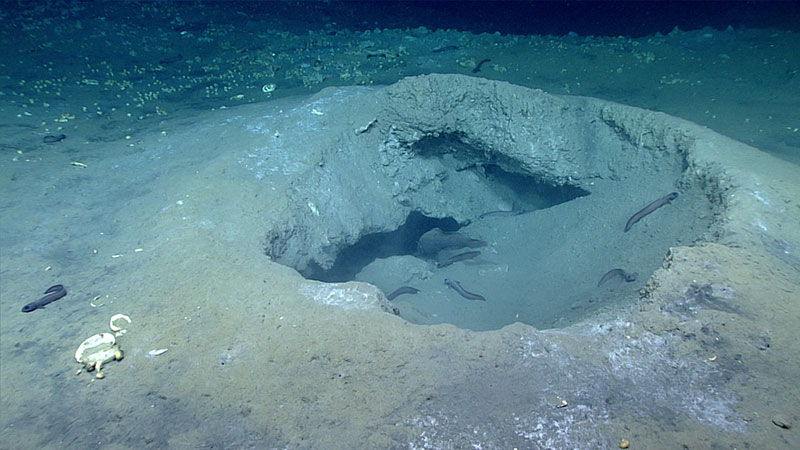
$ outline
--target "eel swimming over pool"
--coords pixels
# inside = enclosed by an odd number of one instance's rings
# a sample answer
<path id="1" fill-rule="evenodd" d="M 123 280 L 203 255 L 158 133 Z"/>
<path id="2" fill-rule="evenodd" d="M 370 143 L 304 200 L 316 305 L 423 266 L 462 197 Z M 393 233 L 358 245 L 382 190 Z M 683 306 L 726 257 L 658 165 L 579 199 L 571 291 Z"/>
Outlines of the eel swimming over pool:
<path id="1" fill-rule="evenodd" d="M 488 217 L 510 217 L 518 215 L 524 214 L 529 211 L 522 209 L 518 210 L 499 210 L 486 212 L 479 215 L 478 218 L 481 219 Z"/>
<path id="2" fill-rule="evenodd" d="M 630 230 L 633 225 L 647 215 L 651 213 L 662 206 L 669 203 L 673 200 L 679 196 L 678 192 L 673 192 L 651 203 L 636 213 L 630 218 L 626 224 L 624 231 L 626 232 Z"/>
<path id="3" fill-rule="evenodd" d="M 438 228 L 433 228 L 421 236 L 418 241 L 418 252 L 423 255 L 436 255 L 440 250 L 462 248 L 464 247 L 475 248 L 487 246 L 487 242 L 480 240 L 471 238 L 463 234 L 456 232 L 446 232 Z"/>
<path id="4" fill-rule="evenodd" d="M 467 299 L 471 300 L 475 300 L 486 301 L 486 298 L 478 294 L 473 293 L 468 291 L 463 288 L 457 280 L 453 280 L 445 278 L 444 283 L 451 288 L 455 290 L 458 294 Z"/>
<path id="5" fill-rule="evenodd" d="M 393 300 L 400 295 L 407 294 L 417 294 L 420 290 L 410 286 L 402 286 L 386 296 L 389 301 Z"/>
<path id="6" fill-rule="evenodd" d="M 474 258 L 480 255 L 482 253 L 479 251 L 469 251 L 467 252 L 460 253 L 451 257 L 446 260 L 437 263 L 437 268 L 442 268 L 451 265 L 456 262 Z"/>
<path id="7" fill-rule="evenodd" d="M 45 291 L 45 295 L 39 299 L 26 305 L 22 308 L 22 312 L 30 312 L 43 307 L 48 304 L 53 302 L 65 296 L 68 293 L 63 285 L 58 284 L 50 287 Z"/>

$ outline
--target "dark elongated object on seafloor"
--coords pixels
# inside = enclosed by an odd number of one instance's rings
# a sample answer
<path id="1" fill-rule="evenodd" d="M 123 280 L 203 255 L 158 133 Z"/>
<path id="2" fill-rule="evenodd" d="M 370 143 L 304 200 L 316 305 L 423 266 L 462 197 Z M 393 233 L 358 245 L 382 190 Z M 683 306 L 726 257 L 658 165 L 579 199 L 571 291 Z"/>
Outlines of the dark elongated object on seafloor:
<path id="1" fill-rule="evenodd" d="M 61 134 L 56 136 L 50 135 L 46 136 L 43 138 L 43 142 L 48 144 L 60 142 L 67 138 L 65 134 Z"/>
<path id="2" fill-rule="evenodd" d="M 469 251 L 467 252 L 460 253 L 451 257 L 446 260 L 437 263 L 437 268 L 442 268 L 451 265 L 456 262 L 474 258 L 480 255 L 482 253 L 479 251 Z"/>
<path id="3" fill-rule="evenodd" d="M 647 215 L 651 213 L 662 206 L 669 203 L 673 200 L 679 196 L 678 192 L 673 192 L 651 203 L 633 215 L 627 222 L 624 230 L 625 232 L 629 231 L 632 226 L 637 222 Z"/>
<path id="4" fill-rule="evenodd" d="M 472 70 L 472 73 L 479 73 L 483 64 L 484 64 L 491 61 L 491 59 L 487 58 L 486 58 L 477 63 L 476 67 Z"/>
<path id="5" fill-rule="evenodd" d="M 632 282 L 636 280 L 639 275 L 635 272 L 627 272 L 624 270 L 619 268 L 615 268 L 607 272 L 600 280 L 597 285 L 598 287 L 600 286 L 612 277 L 619 276 L 627 282 Z"/>
<path id="6" fill-rule="evenodd" d="M 446 249 L 454 249 L 466 247 L 475 248 L 486 246 L 487 242 L 480 240 L 471 238 L 463 234 L 456 232 L 446 232 L 438 228 L 433 228 L 420 237 L 418 243 L 418 252 L 423 255 L 435 255 L 440 251 Z"/>
<path id="7" fill-rule="evenodd" d="M 22 308 L 22 312 L 30 312 L 43 307 L 48 304 L 53 302 L 63 297 L 67 294 L 67 291 L 63 285 L 59 284 L 50 287 L 45 291 L 45 295 L 39 299 L 26 305 Z"/>
<path id="8" fill-rule="evenodd" d="M 387 298 L 390 302 L 400 295 L 407 294 L 417 294 L 420 290 L 410 286 L 402 286 L 391 293 L 387 295 Z"/>
<path id="9" fill-rule="evenodd" d="M 445 284 L 456 291 L 460 295 L 465 298 L 471 300 L 477 300 L 484 301 L 487 299 L 481 295 L 470 292 L 463 288 L 460 283 L 456 280 L 446 279 L 444 281 Z"/>

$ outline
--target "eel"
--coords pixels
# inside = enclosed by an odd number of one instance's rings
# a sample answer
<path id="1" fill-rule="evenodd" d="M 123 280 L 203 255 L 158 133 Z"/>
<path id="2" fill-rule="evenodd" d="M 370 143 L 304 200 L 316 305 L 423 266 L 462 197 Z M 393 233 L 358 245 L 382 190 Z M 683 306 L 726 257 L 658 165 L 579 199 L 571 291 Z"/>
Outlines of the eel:
<path id="1" fill-rule="evenodd" d="M 598 287 L 613 277 L 618 276 L 622 277 L 626 282 L 632 282 L 636 280 L 639 274 L 635 272 L 627 272 L 624 270 L 619 268 L 615 268 L 607 272 L 600 280 L 597 285 Z"/>
<path id="2" fill-rule="evenodd" d="M 164 58 L 160 60 L 159 59 L 159 64 L 164 65 L 166 65 L 178 62 L 182 60 L 183 58 L 182 54 L 176 54 L 176 55 Z"/>
<path id="3" fill-rule="evenodd" d="M 451 257 L 446 260 L 437 263 L 437 268 L 442 268 L 451 265 L 456 262 L 474 258 L 480 255 L 482 253 L 479 251 L 468 251 L 466 252 L 460 253 Z"/>
<path id="4" fill-rule="evenodd" d="M 439 47 L 432 50 L 432 53 L 439 53 L 454 50 L 458 50 L 459 47 L 455 45 L 446 45 L 448 46 Z"/>
<path id="5" fill-rule="evenodd" d="M 420 290 L 410 286 L 402 286 L 391 293 L 387 295 L 387 298 L 390 302 L 400 295 L 407 294 L 417 294 Z"/>
<path id="6" fill-rule="evenodd" d="M 528 211 L 521 209 L 519 210 L 498 210 L 486 212 L 479 215 L 478 218 L 481 219 L 488 217 L 510 217 L 519 215 L 524 214 Z"/>
<path id="7" fill-rule="evenodd" d="M 486 63 L 491 61 L 491 59 L 487 58 L 484 59 L 477 63 L 476 67 L 472 70 L 472 73 L 479 73 L 481 69 L 481 66 Z"/>
<path id="8" fill-rule="evenodd" d="M 67 138 L 65 134 L 61 134 L 56 136 L 50 135 L 46 136 L 43 138 L 43 142 L 48 144 L 60 142 Z"/>
<path id="9" fill-rule="evenodd" d="M 628 220 L 624 229 L 625 232 L 629 231 L 633 225 L 647 215 L 651 213 L 662 206 L 669 203 L 673 200 L 679 196 L 678 192 L 673 192 L 651 203 L 636 213 Z"/>
<path id="10" fill-rule="evenodd" d="M 63 285 L 58 284 L 50 287 L 45 291 L 45 295 L 39 299 L 26 305 L 22 308 L 22 312 L 30 312 L 40 308 L 63 297 L 67 294 L 67 291 Z"/>
<path id="11" fill-rule="evenodd" d="M 486 298 L 478 294 L 472 293 L 466 290 L 462 287 L 458 281 L 445 278 L 444 283 L 451 288 L 455 290 L 458 294 L 467 299 L 471 300 L 475 300 L 486 301 Z"/>
<path id="12" fill-rule="evenodd" d="M 433 228 L 422 235 L 419 239 L 417 248 L 419 253 L 423 255 L 435 255 L 440 251 L 446 249 L 454 249 L 466 247 L 473 248 L 483 247 L 487 245 L 487 242 L 480 240 L 471 238 L 463 234 L 456 232 L 445 232 L 438 228 Z"/>

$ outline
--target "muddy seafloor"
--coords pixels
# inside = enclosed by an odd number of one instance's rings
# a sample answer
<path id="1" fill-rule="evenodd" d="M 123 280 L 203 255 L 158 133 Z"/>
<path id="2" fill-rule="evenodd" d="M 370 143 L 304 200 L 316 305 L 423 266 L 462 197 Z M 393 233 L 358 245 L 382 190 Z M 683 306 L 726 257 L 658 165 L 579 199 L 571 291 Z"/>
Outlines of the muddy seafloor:
<path id="1" fill-rule="evenodd" d="M 365 284 L 327 285 L 309 281 L 267 257 L 290 260 L 298 267 L 313 257 L 324 264 L 331 250 L 370 225 L 403 221 L 404 210 L 416 207 L 466 218 L 498 198 L 475 191 L 471 203 L 429 201 L 449 189 L 432 168 L 429 181 L 395 159 L 369 166 L 372 157 L 413 155 L 415 132 L 452 131 L 473 147 L 505 154 L 517 148 L 490 128 L 443 122 L 419 109 L 384 108 L 378 88 L 330 89 L 311 97 L 260 99 L 253 104 L 233 107 L 238 86 L 212 111 L 184 110 L 176 97 L 162 105 L 145 95 L 140 106 L 126 105 L 124 89 L 112 106 L 100 106 L 127 76 L 120 72 L 105 79 L 106 90 L 92 91 L 94 83 L 65 83 L 58 104 L 51 84 L 6 82 L 3 172 L 0 373 L 2 448 L 193 448 L 205 446 L 228 448 L 594 448 L 617 446 L 623 438 L 639 448 L 790 447 L 797 431 L 797 354 L 793 332 L 798 316 L 798 167 L 684 122 L 612 105 L 598 118 L 610 130 L 602 137 L 621 158 L 614 164 L 589 160 L 521 159 L 529 172 L 580 186 L 594 193 L 573 201 L 586 206 L 571 211 L 568 204 L 511 219 L 472 222 L 465 230 L 489 242 L 484 258 L 427 277 L 424 292 L 398 303 L 399 318 L 375 288 Z M 126 359 L 106 364 L 102 381 L 80 370 L 73 357 L 76 346 L 91 334 L 108 331 L 108 320 L 115 313 L 127 313 L 133 321 L 119 341 Z M 546 301 L 562 289 L 531 283 L 525 267 L 564 274 L 579 288 L 567 305 Z M 512 324 L 496 331 L 474 332 L 448 325 L 414 325 L 470 315 L 468 307 Z M 444 79 L 454 92 L 541 98 L 509 85 Z M 626 217 L 659 193 L 673 189 L 687 193 L 623 233 Z M 465 304 L 436 277 L 455 276 L 490 290 L 484 305 Z M 598 276 L 617 263 L 641 268 L 639 281 L 595 289 Z M 19 309 L 56 282 L 68 286 L 68 297 L 26 315 Z M 530 140 L 549 132 L 546 120 L 517 118 L 522 127 L 497 126 L 517 139 L 529 122 L 541 125 Z M 348 149 L 384 153 L 356 159 L 375 171 L 346 170 Z M 377 200 L 364 206 L 329 193 L 371 185 L 360 198 Z M 267 240 L 288 230 L 290 254 L 268 247 Z M 564 222 L 571 225 L 539 242 L 527 230 L 538 224 L 549 232 Z M 540 324 L 525 292 L 552 317 Z M 21 41 L 16 56 L 24 60 L 38 43 Z M 44 135 L 64 132 L 69 138 L 56 144 L 41 143 Z M 636 70 L 651 70 L 657 59 L 636 58 Z M 559 148 L 590 152 L 585 144 L 567 140 Z M 666 41 L 710 39 L 701 34 L 664 37 Z M 619 44 L 598 39 L 590 47 L 612 51 Z M 103 78 L 96 72 L 91 76 L 65 69 L 75 80 Z M 696 233 L 662 237 L 687 226 Z M 592 254 L 596 264 L 574 263 Z M 504 273 L 495 286 L 483 280 Z M 615 187 L 625 187 L 624 196 L 610 195 Z M 595 232 L 580 245 L 573 238 Z M 573 68 L 584 67 L 576 50 Z M 426 312 L 425 298 L 439 304 Z M 531 259 L 545 248 L 548 259 Z M 768 87 L 748 95 L 771 95 Z M 458 170 L 465 180 L 479 175 Z"/>

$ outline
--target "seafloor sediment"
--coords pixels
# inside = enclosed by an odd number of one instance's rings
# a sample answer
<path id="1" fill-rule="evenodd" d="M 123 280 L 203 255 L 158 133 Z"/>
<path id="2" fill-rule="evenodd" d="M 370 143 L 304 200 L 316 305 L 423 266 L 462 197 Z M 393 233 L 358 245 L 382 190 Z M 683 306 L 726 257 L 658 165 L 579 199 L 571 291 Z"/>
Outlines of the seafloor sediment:
<path id="1" fill-rule="evenodd" d="M 294 22 L 286 15 L 303 4 L 264 2 L 259 15 L 244 1 L 224 9 L 177 2 L 50 2 L 0 7 L 0 448 L 615 448 L 625 438 L 632 448 L 789 448 L 797 441 L 799 356 L 796 341 L 800 230 L 798 154 L 797 32 L 768 29 L 701 29 L 640 37 L 511 35 L 418 27 L 389 29 L 313 15 L 321 29 L 307 30 L 309 16 Z M 322 283 L 301 278 L 334 269 L 341 253 L 372 233 L 394 230 L 411 211 L 457 220 L 463 234 L 485 243 L 478 256 L 439 268 L 436 259 L 413 254 L 378 259 L 359 269 L 351 283 Z M 121 312 L 133 320 L 117 338 L 125 359 L 105 363 L 100 380 L 74 360 L 75 349 L 89 335 L 109 331 L 109 318 Z M 630 214 L 673 190 L 681 195 L 624 232 Z M 59 282 L 66 286 L 67 296 L 27 314 L 19 310 Z M 444 278 L 457 280 L 487 300 L 471 302 L 444 284 Z M 637 280 L 597 282 L 612 267 L 638 272 Z M 410 283 L 421 291 L 389 302 L 383 294 Z M 483 216 L 489 211 L 527 210 L 514 216 Z"/>
<path id="2" fill-rule="evenodd" d="M 386 88 L 327 89 L 312 97 L 212 111 L 138 135 L 137 150 L 122 156 L 95 154 L 81 171 L 64 172 L 73 155 L 56 155 L 39 171 L 18 170 L 5 189 L 14 199 L 3 213 L 26 218 L 5 233 L 27 230 L 28 238 L 4 244 L 3 279 L 15 278 L 13 286 L 3 283 L 2 361 L 3 440 L 33 447 L 114 445 L 118 448 L 184 446 L 327 448 L 441 448 L 612 447 L 624 439 L 648 449 L 665 443 L 782 446 L 794 431 L 774 424 L 795 421 L 793 325 L 797 315 L 798 169 L 748 146 L 681 119 L 594 99 L 557 97 L 507 84 L 456 76 L 436 75 L 407 79 Z M 685 244 L 662 249 L 661 268 L 642 273 L 642 293 L 607 297 L 614 307 L 602 308 L 564 328 L 541 331 L 520 322 L 495 331 L 474 332 L 448 325 L 415 325 L 387 310 L 381 290 L 364 283 L 328 284 L 305 280 L 294 270 L 266 258 L 263 244 L 288 229 L 310 260 L 351 239 L 344 230 L 365 229 L 382 208 L 400 210 L 416 202 L 414 185 L 389 183 L 397 157 L 412 158 L 415 140 L 447 132 L 490 156 L 505 155 L 505 167 L 593 190 L 599 185 L 636 179 L 591 153 L 594 134 L 613 144 L 634 175 L 662 160 L 665 184 L 696 188 L 708 218 L 706 231 Z M 75 374 L 74 347 L 88 335 L 107 329 L 108 317 L 122 311 L 134 320 L 118 341 L 125 351 L 124 360 L 107 364 L 103 381 Z M 36 291 L 44 265 L 70 289 L 70 295 L 40 311 L 23 315 L 14 300 Z M 390 206 L 347 209 L 345 196 L 313 197 L 321 190 L 333 192 L 351 186 L 365 186 Z M 644 245 L 669 227 L 669 213 L 693 206 L 677 203 L 656 221 L 636 224 Z M 371 148 L 384 165 L 345 168 L 347 152 Z M 623 209 L 605 214 L 612 227 L 596 226 L 602 236 L 622 235 L 627 212 Z M 511 119 L 486 128 L 477 119 L 494 112 Z M 442 213 L 465 217 L 473 211 L 444 203 Z M 460 120 L 475 112 L 474 98 L 487 99 L 475 121 Z M 450 106 L 449 114 L 430 114 L 430 103 Z M 558 130 L 579 130 L 580 142 L 560 135 Z M 70 414 L 42 414 L 56 404 Z M 379 196 L 381 183 L 388 183 L 388 196 Z M 546 128 L 552 113 L 558 127 Z M 147 352 L 168 348 L 157 357 Z M 601 203 L 613 198 L 598 193 Z"/>

